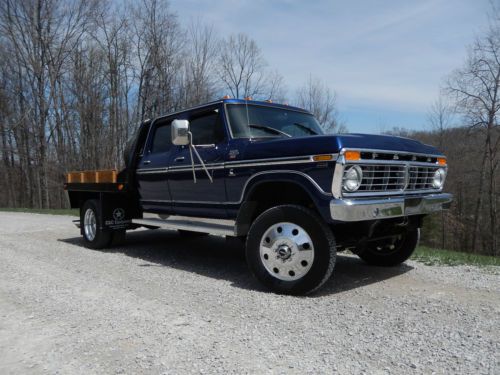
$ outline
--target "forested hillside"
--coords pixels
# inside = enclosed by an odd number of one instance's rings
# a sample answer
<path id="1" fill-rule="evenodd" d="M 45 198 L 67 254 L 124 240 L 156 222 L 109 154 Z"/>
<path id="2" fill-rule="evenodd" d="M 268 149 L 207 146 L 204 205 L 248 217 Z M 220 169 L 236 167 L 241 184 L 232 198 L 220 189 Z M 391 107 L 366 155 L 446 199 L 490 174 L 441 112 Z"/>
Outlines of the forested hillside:
<path id="1" fill-rule="evenodd" d="M 59 208 L 67 205 L 66 197 L 61 188 L 66 170 L 121 168 L 123 150 L 127 141 L 142 120 L 226 96 L 285 101 L 285 83 L 279 72 L 269 66 L 255 41 L 242 33 L 220 36 L 215 28 L 202 20 L 192 21 L 179 19 L 166 0 L 117 1 L 77 0 L 0 0 L 0 155 L 1 159 L 0 206 L 18 207 Z M 304 71 L 304 85 L 293 93 L 293 103 L 309 109 L 315 113 L 325 129 L 332 131 L 338 130 L 335 94 L 318 79 Z"/>
<path id="2" fill-rule="evenodd" d="M 250 97 L 291 103 L 312 110 L 329 133 L 346 130 L 339 121 L 334 90 L 304 70 L 303 86 L 291 91 L 287 90 L 286 82 L 277 70 L 267 64 L 265 57 L 254 40 L 244 34 L 219 35 L 216 26 L 205 24 L 203 20 L 180 20 L 166 0 L 116 1 L 81 0 L 0 0 L 0 207 L 60 208 L 69 206 L 62 187 L 65 171 L 86 169 L 120 168 L 124 146 L 142 120 L 229 95 L 233 97 Z M 500 108 L 500 12 L 492 6 L 490 24 L 469 48 L 465 62 L 457 62 L 457 70 L 444 79 L 441 98 L 429 109 L 429 120 L 421 126 L 429 131 L 396 130 L 392 133 L 408 136 L 436 146 L 448 155 L 449 171 L 445 190 L 455 195 L 451 211 L 432 217 L 425 228 L 423 242 L 437 247 L 499 255 L 500 219 L 498 208 L 500 201 L 500 128 L 497 115 Z"/>
<path id="3" fill-rule="evenodd" d="M 494 242 L 498 243 L 500 216 L 497 209 L 500 198 L 500 173 L 491 175 L 485 160 L 485 132 L 481 128 L 454 127 L 449 129 L 430 131 L 402 131 L 400 128 L 389 133 L 412 138 L 437 147 L 445 153 L 448 159 L 448 173 L 445 185 L 445 191 L 452 193 L 454 197 L 451 209 L 428 217 L 422 235 L 421 243 L 432 247 L 495 255 L 499 254 L 494 252 Z M 495 134 L 497 146 L 500 133 L 497 128 Z M 498 166 L 498 155 L 495 162 Z"/>

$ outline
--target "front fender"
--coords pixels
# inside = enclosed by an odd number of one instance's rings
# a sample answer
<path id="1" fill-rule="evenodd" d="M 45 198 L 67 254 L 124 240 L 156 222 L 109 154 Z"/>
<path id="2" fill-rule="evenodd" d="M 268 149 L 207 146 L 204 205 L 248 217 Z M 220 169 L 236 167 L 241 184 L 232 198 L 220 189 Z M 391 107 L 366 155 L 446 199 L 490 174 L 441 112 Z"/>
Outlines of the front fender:
<path id="1" fill-rule="evenodd" d="M 282 170 L 278 171 L 274 170 L 272 171 L 261 171 L 251 176 L 246 183 L 243 190 L 243 200 L 246 200 L 251 193 L 260 185 L 267 182 L 288 182 L 297 184 L 307 192 L 313 201 L 318 200 L 328 199 L 328 202 L 332 197 L 331 192 L 325 192 L 314 179 L 306 173 L 295 170 Z"/>
<path id="2" fill-rule="evenodd" d="M 324 220 L 331 221 L 329 209 L 329 205 L 332 198 L 332 194 L 323 190 L 316 182 L 313 178 L 306 173 L 294 170 L 283 170 L 281 171 L 263 171 L 255 174 L 249 178 L 244 187 L 241 204 L 238 213 L 236 222 L 238 235 L 245 235 L 248 231 L 258 202 L 254 201 L 252 196 L 256 189 L 267 183 L 280 183 L 293 184 L 301 188 L 309 197 Z"/>

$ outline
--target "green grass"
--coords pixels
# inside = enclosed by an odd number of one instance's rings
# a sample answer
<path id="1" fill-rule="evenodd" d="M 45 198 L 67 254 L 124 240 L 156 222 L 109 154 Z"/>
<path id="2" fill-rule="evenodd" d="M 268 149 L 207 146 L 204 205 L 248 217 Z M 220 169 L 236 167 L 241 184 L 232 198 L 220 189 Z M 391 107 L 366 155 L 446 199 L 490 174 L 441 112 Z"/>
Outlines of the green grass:
<path id="1" fill-rule="evenodd" d="M 437 249 L 421 246 L 417 248 L 412 256 L 412 259 L 423 263 L 427 265 L 450 265 L 448 266 L 463 265 L 488 266 L 500 266 L 500 257 L 482 255 L 446 250 Z"/>
<path id="2" fill-rule="evenodd" d="M 0 208 L 0 212 L 21 212 L 41 214 L 64 215 L 77 216 L 80 214 L 79 213 L 78 209 L 42 209 L 22 208 Z"/>

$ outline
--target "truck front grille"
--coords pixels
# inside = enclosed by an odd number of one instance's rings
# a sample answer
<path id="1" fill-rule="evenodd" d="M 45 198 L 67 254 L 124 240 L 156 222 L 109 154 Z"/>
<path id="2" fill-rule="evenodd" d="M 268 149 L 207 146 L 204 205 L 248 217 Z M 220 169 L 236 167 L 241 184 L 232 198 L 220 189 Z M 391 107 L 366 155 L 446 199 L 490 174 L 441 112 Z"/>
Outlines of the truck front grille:
<path id="1" fill-rule="evenodd" d="M 435 172 L 439 167 L 410 166 L 409 171 L 409 180 L 407 185 L 406 190 L 420 190 L 424 189 L 425 190 L 433 188 L 432 183 L 433 176 Z"/>
<path id="2" fill-rule="evenodd" d="M 434 173 L 440 166 L 419 166 L 401 163 L 395 164 L 369 164 L 357 163 L 363 173 L 362 182 L 357 192 L 351 193 L 344 191 L 343 195 L 369 195 L 375 193 L 400 193 L 419 192 L 425 190 L 440 190 L 433 188 L 432 181 Z M 344 173 L 343 182 L 345 179 L 345 174 L 351 165 L 346 165 L 344 169 Z"/>

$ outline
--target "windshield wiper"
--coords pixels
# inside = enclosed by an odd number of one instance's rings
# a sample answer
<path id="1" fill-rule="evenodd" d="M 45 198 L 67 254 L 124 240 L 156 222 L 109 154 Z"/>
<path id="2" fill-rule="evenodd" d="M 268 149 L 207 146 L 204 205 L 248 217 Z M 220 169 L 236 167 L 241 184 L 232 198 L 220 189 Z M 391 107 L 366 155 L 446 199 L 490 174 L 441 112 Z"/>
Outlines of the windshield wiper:
<path id="1" fill-rule="evenodd" d="M 248 126 L 251 128 L 266 130 L 275 134 L 279 135 L 283 135 L 287 137 L 292 137 L 291 135 L 287 133 L 282 131 L 268 126 L 255 124 L 249 124 Z"/>
<path id="2" fill-rule="evenodd" d="M 292 124 L 298 126 L 307 131 L 311 134 L 314 135 L 318 135 L 318 133 L 312 129 L 300 123 L 294 123 Z"/>

